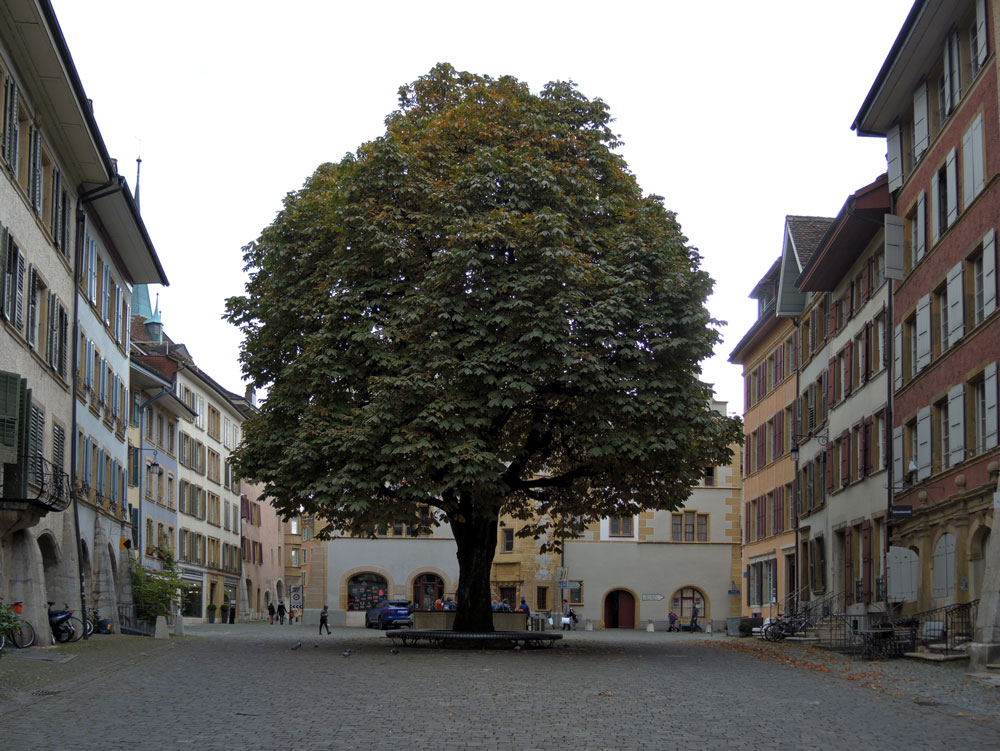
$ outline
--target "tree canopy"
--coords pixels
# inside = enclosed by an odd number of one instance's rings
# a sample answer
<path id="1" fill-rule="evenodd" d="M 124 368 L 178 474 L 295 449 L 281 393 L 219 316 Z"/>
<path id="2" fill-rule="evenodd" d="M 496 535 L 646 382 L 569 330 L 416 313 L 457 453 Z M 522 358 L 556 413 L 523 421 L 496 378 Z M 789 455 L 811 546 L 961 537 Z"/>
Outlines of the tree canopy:
<path id="1" fill-rule="evenodd" d="M 738 421 L 711 410 L 712 389 L 699 378 L 699 367 L 720 337 L 705 305 L 713 284 L 660 196 L 644 195 L 617 149 L 606 103 L 583 96 L 571 82 L 550 82 L 537 95 L 516 78 L 475 75 L 441 64 L 400 91 L 399 108 L 386 118 L 386 132 L 335 164 L 322 164 L 299 191 L 287 195 L 281 213 L 244 252 L 249 279 L 245 295 L 227 300 L 227 316 L 245 333 L 241 356 L 244 372 L 268 397 L 246 424 L 236 463 L 243 476 L 265 484 L 265 491 L 288 516 L 303 508 L 343 530 L 370 535 L 379 524 L 402 522 L 424 528 L 433 523 L 428 506 L 444 512 L 455 534 L 460 568 L 459 613 L 455 628 L 484 626 L 498 515 L 507 513 L 526 522 L 525 532 L 558 542 L 589 520 L 679 506 L 710 465 L 727 463 L 742 432 Z"/>

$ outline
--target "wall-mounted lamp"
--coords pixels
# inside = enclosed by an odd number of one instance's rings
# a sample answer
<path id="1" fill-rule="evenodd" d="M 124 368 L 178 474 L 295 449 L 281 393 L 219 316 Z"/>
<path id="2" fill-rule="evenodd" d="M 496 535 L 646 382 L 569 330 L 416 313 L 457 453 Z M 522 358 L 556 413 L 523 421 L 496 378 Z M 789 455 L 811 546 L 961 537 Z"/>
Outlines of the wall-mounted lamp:
<path id="1" fill-rule="evenodd" d="M 818 442 L 820 446 L 825 446 L 829 441 L 829 435 L 827 429 L 821 432 L 813 434 L 793 434 L 791 437 L 791 443 L 790 456 L 793 462 L 797 464 L 799 457 L 799 451 L 798 444 L 814 438 Z"/>

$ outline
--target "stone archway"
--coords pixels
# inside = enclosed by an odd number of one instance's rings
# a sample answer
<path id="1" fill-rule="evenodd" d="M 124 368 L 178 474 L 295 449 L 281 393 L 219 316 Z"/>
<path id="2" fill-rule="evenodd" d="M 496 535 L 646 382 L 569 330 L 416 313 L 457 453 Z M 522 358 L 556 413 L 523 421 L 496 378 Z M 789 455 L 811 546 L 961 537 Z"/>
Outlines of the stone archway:
<path id="1" fill-rule="evenodd" d="M 636 600 L 632 593 L 622 589 L 616 589 L 607 594 L 604 601 L 603 616 L 604 628 L 634 629 L 636 622 Z"/>

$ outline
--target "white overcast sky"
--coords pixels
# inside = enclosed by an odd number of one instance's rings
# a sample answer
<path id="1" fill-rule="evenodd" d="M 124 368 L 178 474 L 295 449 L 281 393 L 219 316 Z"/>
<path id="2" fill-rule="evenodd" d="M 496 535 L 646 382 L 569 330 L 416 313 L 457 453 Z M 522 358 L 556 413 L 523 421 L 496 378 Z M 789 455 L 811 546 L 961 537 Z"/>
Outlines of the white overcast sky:
<path id="1" fill-rule="evenodd" d="M 856 136 L 851 124 L 911 6 L 911 0 L 743 0 L 632 2 L 385 2 L 179 0 L 167 3 L 126 0 L 51 0 L 110 153 L 134 189 L 136 156 L 142 156 L 140 200 L 143 218 L 171 284 L 157 291 L 166 332 L 175 341 L 185 343 L 199 366 L 229 390 L 243 392 L 238 356 L 240 333 L 222 320 L 225 297 L 243 292 L 242 247 L 272 221 L 286 193 L 298 189 L 321 162 L 334 161 L 384 132 L 383 118 L 396 107 L 398 87 L 424 74 L 438 61 L 490 76 L 513 75 L 537 91 L 549 80 L 574 80 L 584 95 L 607 102 L 624 145 L 621 151 L 644 191 L 662 195 L 717 284 L 709 310 L 728 324 L 715 357 L 704 365 L 704 375 L 733 412 L 742 412 L 741 370 L 727 363 L 730 352 L 757 317 L 748 293 L 779 254 L 786 214 L 834 216 L 849 194 L 885 171 L 885 141 Z"/>

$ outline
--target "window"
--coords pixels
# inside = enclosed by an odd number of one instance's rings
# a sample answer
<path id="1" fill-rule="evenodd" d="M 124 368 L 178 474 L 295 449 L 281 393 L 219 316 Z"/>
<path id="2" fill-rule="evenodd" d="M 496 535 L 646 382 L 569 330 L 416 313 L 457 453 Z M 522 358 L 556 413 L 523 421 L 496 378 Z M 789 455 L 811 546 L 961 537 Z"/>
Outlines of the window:
<path id="1" fill-rule="evenodd" d="M 388 585 L 384 577 L 371 573 L 353 575 L 347 582 L 347 610 L 365 610 L 376 605 L 385 598 L 388 591 Z"/>
<path id="2" fill-rule="evenodd" d="M 949 318 L 947 284 L 942 284 L 934 293 L 932 303 L 932 317 L 936 323 L 933 327 L 934 333 L 932 337 L 935 351 L 939 356 L 948 350 L 948 334 Z"/>
<path id="3" fill-rule="evenodd" d="M 967 208 L 982 191 L 985 185 L 984 166 L 983 118 L 980 112 L 965 132 L 962 139 L 963 189 L 963 209 Z"/>
<path id="4" fill-rule="evenodd" d="M 626 517 L 612 517 L 609 521 L 609 535 L 613 537 L 633 537 L 633 517 L 628 516 Z"/>
<path id="5" fill-rule="evenodd" d="M 503 546 L 502 548 L 503 552 L 511 552 L 514 548 L 514 531 L 510 529 L 503 529 Z"/>
<path id="6" fill-rule="evenodd" d="M 711 466 L 704 469 L 703 484 L 706 486 L 715 486 L 715 466 Z"/>
<path id="7" fill-rule="evenodd" d="M 548 606 L 548 587 L 542 586 L 538 586 L 536 589 L 536 597 L 535 606 L 536 610 L 547 610 Z"/>
<path id="8" fill-rule="evenodd" d="M 939 118 L 942 126 L 959 102 L 961 94 L 959 46 L 958 32 L 952 32 L 945 41 L 942 64 L 942 72 L 938 82 Z"/>
<path id="9" fill-rule="evenodd" d="M 976 0 L 976 21 L 970 26 L 969 33 L 970 65 L 972 77 L 976 77 L 982 68 L 988 53 L 987 45 L 986 22 L 985 0 Z"/>
<path id="10" fill-rule="evenodd" d="M 933 408 L 933 416 L 932 433 L 935 438 L 935 445 L 933 451 L 935 467 L 940 470 L 944 470 L 950 467 L 951 451 L 949 425 L 949 407 L 947 399 L 943 399 L 935 404 Z"/>
<path id="11" fill-rule="evenodd" d="M 825 553 L 824 542 L 823 537 L 817 537 L 812 540 L 809 546 L 809 559 L 810 581 L 812 590 L 817 593 L 825 592 L 826 584 Z"/>
<path id="12" fill-rule="evenodd" d="M 957 218 L 957 176 L 956 149 L 953 148 L 948 154 L 945 164 L 931 176 L 931 197 L 932 203 L 931 218 L 932 242 L 937 243 L 941 236 L 954 222 Z"/>
<path id="13" fill-rule="evenodd" d="M 909 242 L 906 249 L 908 257 L 908 267 L 911 268 L 919 263 L 926 253 L 926 192 L 921 190 L 911 213 L 906 217 L 910 230 L 908 238 Z"/>
<path id="14" fill-rule="evenodd" d="M 208 434 L 214 439 L 219 440 L 220 436 L 220 412 L 213 406 L 209 404 L 208 411 Z"/>
<path id="15" fill-rule="evenodd" d="M 671 514 L 671 542 L 708 542 L 708 514 L 698 513 L 693 510 Z"/>
<path id="16" fill-rule="evenodd" d="M 572 605 L 580 605 L 584 604 L 584 592 L 583 581 L 578 580 L 567 582 L 568 586 L 567 590 L 568 594 L 568 602 Z"/>

